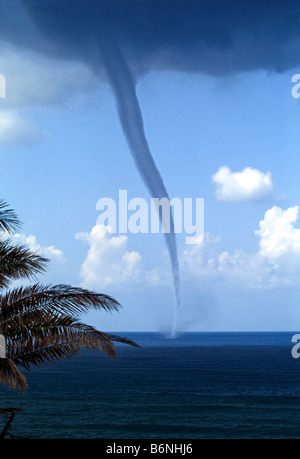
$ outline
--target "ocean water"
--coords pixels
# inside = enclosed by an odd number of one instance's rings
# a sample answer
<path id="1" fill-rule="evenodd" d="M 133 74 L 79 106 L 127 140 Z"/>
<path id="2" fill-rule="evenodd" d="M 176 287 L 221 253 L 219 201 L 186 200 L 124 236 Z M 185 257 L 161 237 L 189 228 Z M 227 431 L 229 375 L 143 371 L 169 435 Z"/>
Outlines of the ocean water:
<path id="1" fill-rule="evenodd" d="M 17 393 L 0 385 L 0 407 L 21 407 L 23 411 L 17 414 L 12 424 L 11 432 L 15 435 L 37 439 L 176 439 L 300 438 L 300 360 L 293 359 L 291 355 L 293 333 L 185 333 L 171 340 L 158 333 L 123 333 L 140 344 L 140 349 L 118 344 L 118 359 L 113 361 L 99 352 L 85 353 L 79 357 L 55 363 L 26 373 L 30 389 L 24 393 Z"/>

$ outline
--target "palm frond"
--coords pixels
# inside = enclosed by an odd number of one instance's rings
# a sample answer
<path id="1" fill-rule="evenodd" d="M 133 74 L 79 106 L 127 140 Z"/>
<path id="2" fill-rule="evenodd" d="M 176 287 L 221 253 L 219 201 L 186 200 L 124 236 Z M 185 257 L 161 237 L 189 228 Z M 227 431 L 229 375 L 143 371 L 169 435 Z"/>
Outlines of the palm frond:
<path id="1" fill-rule="evenodd" d="M 14 389 L 18 388 L 21 391 L 27 390 L 28 386 L 27 381 L 24 375 L 17 367 L 16 363 L 10 359 L 6 358 L 0 358 L 0 381 L 4 384 L 9 386 Z"/>
<path id="2" fill-rule="evenodd" d="M 23 245 L 17 245 L 6 239 L 7 240 L 0 240 L 0 288 L 7 287 L 12 280 L 18 279 L 24 277 L 34 279 L 37 274 L 45 271 L 48 261 L 47 259 L 38 255 Z"/>
<path id="3" fill-rule="evenodd" d="M 16 230 L 20 227 L 20 222 L 16 214 L 13 210 L 8 208 L 8 205 L 4 200 L 0 200 L 0 231 L 4 231 L 8 233 L 10 233 Z"/>
<path id="4" fill-rule="evenodd" d="M 27 368 L 27 363 L 40 364 L 41 361 L 39 351 L 43 350 L 42 356 L 47 356 L 47 350 L 63 346 L 63 349 L 72 349 L 72 355 L 80 352 L 82 348 L 93 350 L 100 350 L 107 354 L 110 358 L 116 358 L 116 354 L 112 340 L 104 333 L 89 325 L 80 322 L 69 316 L 54 316 L 47 318 L 40 322 L 40 326 L 31 326 L 25 323 L 16 330 L 11 335 L 7 334 L 7 356 Z"/>
<path id="5" fill-rule="evenodd" d="M 117 357 L 113 342 L 115 341 L 138 347 L 136 343 L 126 338 L 101 332 L 94 327 L 80 322 L 69 316 L 52 315 L 47 317 L 31 318 L 27 321 L 23 321 L 16 326 L 8 328 L 6 337 L 7 349 L 7 356 L 13 360 L 17 361 L 27 368 L 28 358 L 30 359 L 30 363 L 34 363 L 34 357 L 40 358 L 37 352 L 41 349 L 47 349 L 51 346 L 71 345 L 74 353 L 79 353 L 81 348 L 85 348 L 91 350 L 100 350 L 113 359 Z"/>
<path id="6" fill-rule="evenodd" d="M 61 284 L 52 286 L 44 286 L 40 284 L 36 284 L 31 286 L 17 288 L 10 291 L 4 295 L 0 295 L 0 303 L 1 307 L 0 314 L 0 326 L 10 318 L 10 322 L 18 317 L 26 317 L 26 315 L 35 311 L 44 311 L 45 314 L 49 313 L 68 314 L 77 317 L 81 314 L 91 309 L 103 309 L 108 311 L 117 310 L 121 307 L 118 301 L 108 295 L 97 293 L 84 289 Z"/>
<path id="7" fill-rule="evenodd" d="M 13 361 L 17 365 L 19 365 L 23 367 L 28 370 L 30 370 L 32 365 L 39 367 L 56 361 L 62 359 L 70 358 L 80 354 L 80 347 L 75 345 L 72 343 L 60 343 L 58 344 L 49 344 L 44 346 L 37 349 L 28 349 L 27 350 L 25 346 L 21 351 L 20 355 L 16 356 Z"/>
<path id="8" fill-rule="evenodd" d="M 0 298 L 1 309 L 0 314 L 0 331 L 6 336 L 7 356 L 19 365 L 28 369 L 31 364 L 38 365 L 61 358 L 78 354 L 82 348 L 93 350 L 101 350 L 111 358 L 117 357 L 113 342 L 118 342 L 136 346 L 137 344 L 126 338 L 104 333 L 89 325 L 78 321 L 78 314 L 90 308 L 118 309 L 119 303 L 108 295 L 99 294 L 82 289 L 63 285 L 46 287 L 37 284 L 30 287 L 15 289 Z"/>
<path id="9" fill-rule="evenodd" d="M 111 341 L 129 345 L 136 347 L 141 347 L 137 343 L 125 337 L 123 337 L 116 335 L 108 333 L 106 333 L 106 335 Z"/>

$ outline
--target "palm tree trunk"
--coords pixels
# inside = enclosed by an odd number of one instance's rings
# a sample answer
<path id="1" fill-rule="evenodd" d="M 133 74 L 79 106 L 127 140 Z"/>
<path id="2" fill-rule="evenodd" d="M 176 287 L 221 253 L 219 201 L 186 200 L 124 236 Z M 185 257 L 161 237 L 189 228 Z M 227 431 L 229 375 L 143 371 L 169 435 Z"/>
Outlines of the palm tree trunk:
<path id="1" fill-rule="evenodd" d="M 0 334 L 0 358 L 6 358 L 6 344 L 4 335 Z"/>

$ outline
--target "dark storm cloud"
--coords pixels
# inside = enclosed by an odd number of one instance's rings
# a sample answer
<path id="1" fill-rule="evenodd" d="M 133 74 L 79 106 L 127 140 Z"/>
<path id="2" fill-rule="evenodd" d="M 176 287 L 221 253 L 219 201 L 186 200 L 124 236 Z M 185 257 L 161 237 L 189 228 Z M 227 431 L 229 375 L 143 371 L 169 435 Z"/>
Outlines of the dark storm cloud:
<path id="1" fill-rule="evenodd" d="M 298 0 L 290 0 L 286 2 L 281 0 L 101 0 L 22 0 L 23 5 L 48 43 L 30 37 L 30 27 L 26 29 L 24 20 L 14 14 L 12 5 L 16 3 L 2 0 L 2 7 L 6 12 L 0 21 L 1 35 L 21 45 L 37 48 L 58 55 L 87 60 L 92 58 L 93 42 L 106 40 L 108 35 L 113 35 L 121 46 L 132 67 L 137 71 L 145 71 L 151 69 L 169 69 L 193 72 L 204 72 L 217 75 L 232 72 L 259 69 L 282 71 L 296 66 L 300 60 L 300 8 Z"/>

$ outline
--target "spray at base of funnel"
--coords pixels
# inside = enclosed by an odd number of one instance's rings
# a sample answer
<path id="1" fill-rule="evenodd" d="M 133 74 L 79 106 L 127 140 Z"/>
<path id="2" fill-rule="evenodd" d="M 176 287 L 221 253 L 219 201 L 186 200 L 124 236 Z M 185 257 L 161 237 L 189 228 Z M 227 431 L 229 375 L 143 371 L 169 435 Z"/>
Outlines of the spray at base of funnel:
<path id="1" fill-rule="evenodd" d="M 172 328 L 169 339 L 175 339 L 177 336 L 179 325 L 181 307 L 180 306 L 180 298 L 179 285 L 179 281 L 178 279 L 178 284 L 175 284 L 174 291 L 175 289 L 175 299 L 174 297 L 175 304 L 173 322 Z M 178 291 L 177 289 L 178 286 Z"/>

